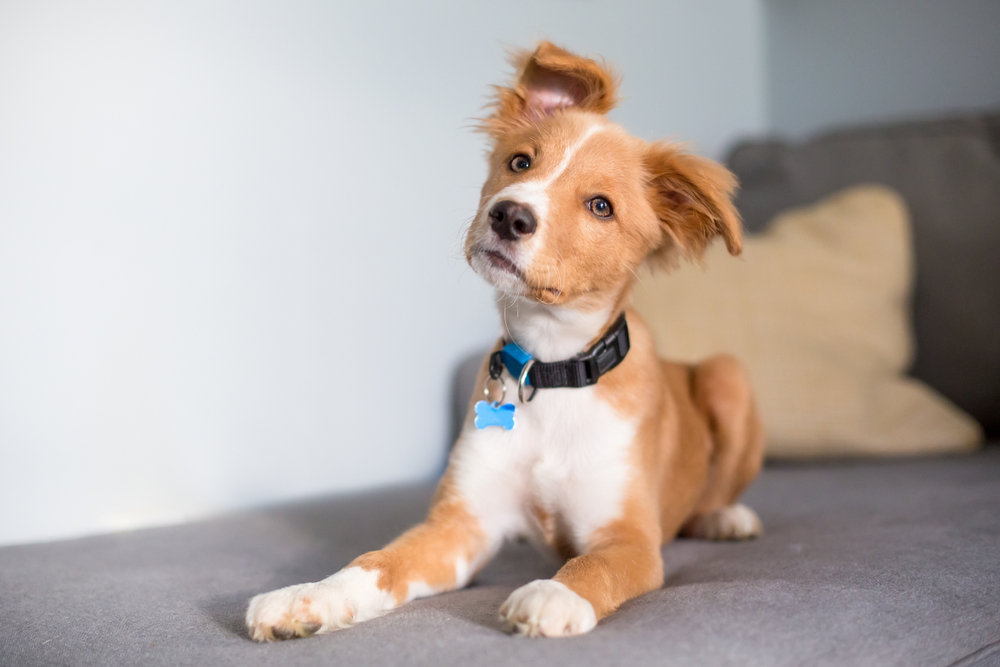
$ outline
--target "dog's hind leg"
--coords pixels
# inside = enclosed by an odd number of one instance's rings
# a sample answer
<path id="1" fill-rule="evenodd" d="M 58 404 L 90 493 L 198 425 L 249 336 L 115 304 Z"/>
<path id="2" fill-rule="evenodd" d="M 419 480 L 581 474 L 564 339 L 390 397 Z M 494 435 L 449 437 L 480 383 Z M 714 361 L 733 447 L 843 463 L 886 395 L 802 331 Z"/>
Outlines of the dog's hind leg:
<path id="1" fill-rule="evenodd" d="M 683 526 L 681 535 L 715 540 L 748 539 L 762 534 L 762 525 L 754 510 L 735 502 L 760 470 L 763 458 L 763 428 L 754 403 L 748 379 L 740 363 L 728 355 L 719 355 L 692 368 L 692 394 L 696 406 L 708 423 L 713 443 L 706 485 L 692 515 Z"/>
<path id="2" fill-rule="evenodd" d="M 379 616 L 412 599 L 463 587 L 496 550 L 500 540 L 489 538 L 456 492 L 447 475 L 442 481 L 426 521 L 406 532 L 383 549 L 362 555 L 341 571 L 319 582 L 292 586 L 254 597 L 250 602 L 246 620 L 250 637 L 260 642 L 294 638 L 333 631 Z"/>

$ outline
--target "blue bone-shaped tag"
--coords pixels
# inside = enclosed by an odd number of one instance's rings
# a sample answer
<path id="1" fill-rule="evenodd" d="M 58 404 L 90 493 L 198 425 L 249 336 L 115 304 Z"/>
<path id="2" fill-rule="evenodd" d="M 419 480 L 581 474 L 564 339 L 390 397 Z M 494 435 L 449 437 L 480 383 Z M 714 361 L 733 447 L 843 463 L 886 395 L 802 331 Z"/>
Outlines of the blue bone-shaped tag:
<path id="1" fill-rule="evenodd" d="M 499 401 L 489 402 L 480 399 L 475 405 L 476 418 L 474 423 L 477 429 L 484 429 L 490 426 L 499 426 L 507 430 L 513 429 L 515 425 L 515 406 L 509 403 L 500 405 Z"/>

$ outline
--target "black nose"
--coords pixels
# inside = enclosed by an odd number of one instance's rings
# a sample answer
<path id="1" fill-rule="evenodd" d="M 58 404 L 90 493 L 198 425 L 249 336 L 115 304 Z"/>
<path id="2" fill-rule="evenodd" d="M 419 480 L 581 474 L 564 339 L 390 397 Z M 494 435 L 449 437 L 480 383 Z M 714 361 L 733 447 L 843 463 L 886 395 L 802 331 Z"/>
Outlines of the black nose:
<path id="1" fill-rule="evenodd" d="M 491 227 L 500 238 L 506 240 L 516 240 L 522 236 L 529 236 L 537 230 L 537 222 L 533 212 L 528 206 L 509 200 L 503 200 L 494 205 L 490 211 Z"/>

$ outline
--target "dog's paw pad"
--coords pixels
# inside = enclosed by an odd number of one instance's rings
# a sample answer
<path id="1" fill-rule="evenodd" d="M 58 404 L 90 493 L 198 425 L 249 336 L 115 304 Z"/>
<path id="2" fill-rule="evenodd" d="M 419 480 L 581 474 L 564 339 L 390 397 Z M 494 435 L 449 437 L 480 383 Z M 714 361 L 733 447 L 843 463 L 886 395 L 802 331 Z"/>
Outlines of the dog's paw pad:
<path id="1" fill-rule="evenodd" d="M 744 540 L 759 537 L 763 532 L 762 522 L 753 510 L 743 504 L 736 504 L 731 506 L 722 508 L 699 517 L 693 521 L 689 531 L 692 537 L 714 540 Z"/>
<path id="2" fill-rule="evenodd" d="M 578 635 L 588 632 L 596 626 L 597 621 L 593 606 L 586 600 L 563 584 L 552 580 L 537 580 L 514 591 L 500 609 L 501 620 L 511 631 L 532 637 L 561 637 Z"/>

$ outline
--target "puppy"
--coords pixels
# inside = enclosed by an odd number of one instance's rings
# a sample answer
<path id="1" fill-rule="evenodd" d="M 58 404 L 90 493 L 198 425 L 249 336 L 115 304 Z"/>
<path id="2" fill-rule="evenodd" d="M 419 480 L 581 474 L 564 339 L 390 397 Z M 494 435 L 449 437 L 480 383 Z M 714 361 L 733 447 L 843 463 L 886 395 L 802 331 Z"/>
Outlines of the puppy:
<path id="1" fill-rule="evenodd" d="M 543 42 L 534 52 L 516 56 L 517 78 L 512 86 L 498 88 L 491 115 L 482 122 L 492 144 L 487 180 L 464 246 L 470 267 L 498 290 L 504 335 L 483 365 L 469 413 L 425 522 L 411 529 L 383 549 L 362 555 L 341 571 L 320 582 L 288 587 L 252 598 L 246 618 L 251 638 L 263 642 L 338 630 L 378 616 L 411 600 L 465 586 L 509 537 L 525 536 L 566 562 L 552 579 L 534 581 L 514 590 L 499 611 L 504 624 L 519 634 L 552 637 L 584 634 L 628 599 L 663 586 L 662 545 L 679 534 L 717 540 L 754 538 L 763 531 L 757 515 L 735 501 L 760 470 L 762 459 L 762 428 L 745 374 L 736 360 L 722 355 L 692 366 L 659 360 L 648 328 L 628 304 L 637 266 L 648 260 L 669 263 L 698 256 L 718 236 L 735 256 L 741 249 L 741 223 L 730 199 L 736 180 L 725 168 L 664 142 L 651 143 L 632 137 L 605 117 L 616 101 L 617 79 L 602 65 Z"/>

